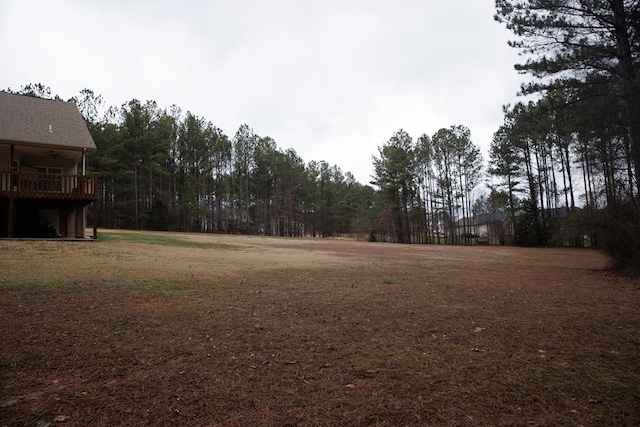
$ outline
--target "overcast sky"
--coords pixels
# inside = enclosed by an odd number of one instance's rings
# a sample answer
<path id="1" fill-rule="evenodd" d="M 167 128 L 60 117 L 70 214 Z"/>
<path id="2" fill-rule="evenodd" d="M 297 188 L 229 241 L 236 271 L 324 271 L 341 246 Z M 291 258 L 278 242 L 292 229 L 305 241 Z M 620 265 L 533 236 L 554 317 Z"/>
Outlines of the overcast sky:
<path id="1" fill-rule="evenodd" d="M 506 45 L 512 34 L 493 20 L 494 0 L 323 0 L 181 0 L 0 0 L 0 88 L 17 90 L 29 83 L 43 83 L 64 99 L 77 95 L 85 87 L 103 96 L 108 106 L 119 106 L 132 99 L 155 100 L 162 109 L 175 105 L 209 121 L 231 138 L 245 122 L 260 136 L 271 136 L 282 150 L 293 148 L 305 162 L 324 160 L 354 174 L 362 184 L 370 182 L 373 154 L 400 128 L 415 138 L 456 124 L 469 127 L 473 142 L 482 147 L 485 158 L 492 136 L 503 121 L 502 105 L 514 102 L 523 78 L 512 67 L 518 60 L 517 52 Z"/>

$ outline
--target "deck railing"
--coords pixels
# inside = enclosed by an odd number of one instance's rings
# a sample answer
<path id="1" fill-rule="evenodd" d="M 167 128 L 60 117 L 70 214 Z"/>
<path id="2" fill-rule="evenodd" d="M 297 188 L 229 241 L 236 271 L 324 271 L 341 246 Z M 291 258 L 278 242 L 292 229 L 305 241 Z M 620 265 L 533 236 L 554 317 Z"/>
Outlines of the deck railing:
<path id="1" fill-rule="evenodd" d="M 0 196 L 6 197 L 25 198 L 60 199 L 85 200 L 96 200 L 96 190 L 97 174 L 87 175 L 78 175 L 24 172 L 0 171 Z"/>

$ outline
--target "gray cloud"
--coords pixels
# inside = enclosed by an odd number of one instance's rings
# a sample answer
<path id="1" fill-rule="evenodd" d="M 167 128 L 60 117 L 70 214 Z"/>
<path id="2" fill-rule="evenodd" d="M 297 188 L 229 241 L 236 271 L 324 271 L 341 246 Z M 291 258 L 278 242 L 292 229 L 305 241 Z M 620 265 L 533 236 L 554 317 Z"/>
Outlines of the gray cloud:
<path id="1" fill-rule="evenodd" d="M 300 2 L 283 0 L 185 1 L 63 1 L 26 0 L 0 3 L 0 37 L 6 41 L 0 48 L 0 54 L 11 67 L 0 69 L 0 85 L 15 89 L 30 82 L 42 82 L 66 99 L 86 87 L 102 95 L 109 105 L 119 105 L 131 99 L 156 100 L 161 107 L 177 106 L 209 120 L 230 136 L 245 122 L 260 135 L 273 137 L 281 149 L 294 148 L 305 161 L 325 160 L 355 174 L 359 182 L 369 182 L 372 155 L 401 127 L 415 138 L 458 123 L 470 127 L 473 140 L 487 150 L 493 132 L 502 122 L 501 105 L 513 101 L 522 79 L 512 68 L 517 56 L 505 43 L 510 34 L 492 19 L 492 1 L 464 0 L 445 2 L 432 0 Z"/>

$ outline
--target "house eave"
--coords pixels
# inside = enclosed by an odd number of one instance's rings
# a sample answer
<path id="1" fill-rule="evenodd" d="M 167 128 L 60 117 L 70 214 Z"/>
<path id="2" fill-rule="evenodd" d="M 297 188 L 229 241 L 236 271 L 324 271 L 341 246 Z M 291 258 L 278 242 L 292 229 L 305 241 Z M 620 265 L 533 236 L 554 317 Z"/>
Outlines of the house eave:
<path id="1" fill-rule="evenodd" d="M 62 150 L 69 151 L 84 152 L 82 151 L 91 152 L 98 150 L 95 146 L 87 146 L 69 145 L 56 143 L 38 142 L 28 141 L 14 140 L 0 139 L 0 144 L 9 146 L 12 145 L 22 147 L 28 147 L 44 149 L 57 149 Z"/>

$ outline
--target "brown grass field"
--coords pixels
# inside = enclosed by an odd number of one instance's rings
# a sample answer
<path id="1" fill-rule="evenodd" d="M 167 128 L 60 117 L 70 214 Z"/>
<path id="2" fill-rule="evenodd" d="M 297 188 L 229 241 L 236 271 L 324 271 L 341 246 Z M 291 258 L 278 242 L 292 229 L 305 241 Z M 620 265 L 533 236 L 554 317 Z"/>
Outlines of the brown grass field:
<path id="1" fill-rule="evenodd" d="M 572 249 L 399 245 L 338 240 L 301 239 L 113 231 L 101 230 L 99 242 L 0 241 L 0 426 L 414 426 L 640 426 L 640 281 L 615 275 L 606 269 L 607 260 L 597 251 Z"/>

